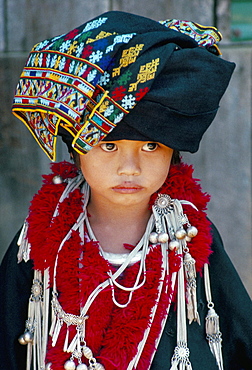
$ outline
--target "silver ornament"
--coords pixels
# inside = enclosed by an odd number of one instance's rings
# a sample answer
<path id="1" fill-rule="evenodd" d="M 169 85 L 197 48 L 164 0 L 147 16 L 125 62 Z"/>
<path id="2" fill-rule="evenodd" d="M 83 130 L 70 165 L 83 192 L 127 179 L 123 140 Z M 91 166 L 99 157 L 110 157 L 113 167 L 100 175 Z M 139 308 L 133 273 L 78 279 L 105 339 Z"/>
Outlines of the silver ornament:
<path id="1" fill-rule="evenodd" d="M 191 238 L 195 237 L 198 233 L 198 229 L 194 226 L 189 226 L 187 230 L 187 233 L 188 237 L 192 237 Z"/>
<path id="2" fill-rule="evenodd" d="M 31 291 L 32 295 L 32 299 L 36 301 L 36 302 L 40 300 L 41 300 L 43 293 L 43 287 L 42 283 L 38 280 L 35 280 L 32 286 Z"/>
<path id="3" fill-rule="evenodd" d="M 167 233 L 162 233 L 158 234 L 158 242 L 162 243 L 166 243 L 169 239 L 169 237 Z"/>
<path id="4" fill-rule="evenodd" d="M 23 335 L 24 339 L 26 343 L 32 343 L 34 338 L 34 336 L 32 332 L 28 331 L 26 331 Z"/>
<path id="5" fill-rule="evenodd" d="M 52 182 L 55 184 L 60 184 L 64 181 L 63 180 L 60 175 L 57 175 L 53 177 Z"/>
<path id="6" fill-rule="evenodd" d="M 88 359 L 89 359 L 93 358 L 93 354 L 91 349 L 88 347 L 86 345 L 83 349 L 83 355 Z"/>
<path id="7" fill-rule="evenodd" d="M 26 345 L 27 343 L 24 338 L 24 334 L 22 334 L 18 339 L 19 343 L 22 345 Z"/>
<path id="8" fill-rule="evenodd" d="M 169 242 L 168 247 L 171 251 L 176 250 L 178 250 L 179 246 L 179 242 L 177 240 L 173 239 L 173 240 Z"/>
<path id="9" fill-rule="evenodd" d="M 154 203 L 154 207 L 155 206 L 157 211 L 159 214 L 168 212 L 168 207 L 169 207 L 171 203 L 171 199 L 169 195 L 165 194 L 158 194 L 158 196 Z"/>
<path id="10" fill-rule="evenodd" d="M 86 366 L 84 363 L 82 363 L 80 364 L 76 367 L 76 370 L 88 370 L 87 364 Z"/>
<path id="11" fill-rule="evenodd" d="M 149 241 L 153 244 L 157 244 L 158 242 L 158 234 L 156 232 L 152 232 L 149 237 Z"/>
<path id="12" fill-rule="evenodd" d="M 105 370 L 104 366 L 102 364 L 98 363 L 96 363 L 95 366 L 95 370 Z"/>
<path id="13" fill-rule="evenodd" d="M 185 238 L 186 242 L 190 242 L 191 240 L 191 236 L 190 238 L 187 234 Z"/>
<path id="14" fill-rule="evenodd" d="M 75 370 L 76 368 L 75 362 L 71 360 L 69 360 L 65 362 L 64 367 L 65 370 Z"/>
<path id="15" fill-rule="evenodd" d="M 186 236 L 186 231 L 182 228 L 181 228 L 177 230 L 175 234 L 176 238 L 180 240 L 184 239 Z"/>
<path id="16" fill-rule="evenodd" d="M 45 370 L 52 370 L 51 365 L 53 364 L 51 363 L 47 363 L 45 367 Z"/>

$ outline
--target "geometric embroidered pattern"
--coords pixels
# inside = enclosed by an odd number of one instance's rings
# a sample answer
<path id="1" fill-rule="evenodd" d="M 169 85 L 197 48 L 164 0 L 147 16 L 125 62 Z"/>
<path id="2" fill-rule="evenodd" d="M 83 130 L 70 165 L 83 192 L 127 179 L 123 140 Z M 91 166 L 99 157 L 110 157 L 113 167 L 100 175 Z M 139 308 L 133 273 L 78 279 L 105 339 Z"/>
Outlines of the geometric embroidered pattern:
<path id="1" fill-rule="evenodd" d="M 220 52 L 216 44 L 222 40 L 222 36 L 220 32 L 214 27 L 208 26 L 203 26 L 195 22 L 186 21 L 174 19 L 167 19 L 169 20 L 159 21 L 160 24 L 164 25 L 169 28 L 180 32 L 185 34 L 193 38 L 197 42 L 199 46 L 204 47 L 208 47 L 212 46 L 216 48 L 220 55 Z"/>
<path id="2" fill-rule="evenodd" d="M 31 51 L 17 86 L 13 103 L 13 113 L 25 123 L 41 147 L 52 161 L 57 157 L 55 151 L 58 128 L 61 124 L 73 137 L 73 146 L 76 151 L 82 154 L 87 152 L 107 135 L 135 106 L 148 92 L 160 68 L 164 67 L 157 51 L 154 55 L 148 52 L 155 41 L 150 45 L 134 40 L 136 33 L 127 33 L 111 31 L 113 12 L 102 15 L 65 34 L 38 43 Z M 212 28 L 210 34 L 213 40 L 214 32 Z M 177 22 L 170 27 L 178 27 Z M 164 22 L 164 26 L 170 26 Z"/>

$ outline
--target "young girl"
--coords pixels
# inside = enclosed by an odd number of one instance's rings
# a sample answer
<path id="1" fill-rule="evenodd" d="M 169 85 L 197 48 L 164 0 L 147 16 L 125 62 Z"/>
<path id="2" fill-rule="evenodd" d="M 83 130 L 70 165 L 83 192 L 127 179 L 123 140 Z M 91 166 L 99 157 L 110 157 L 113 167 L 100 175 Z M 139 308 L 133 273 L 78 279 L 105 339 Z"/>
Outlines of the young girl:
<path id="1" fill-rule="evenodd" d="M 44 184 L 32 201 L 27 219 L 8 250 L 1 267 L 1 365 L 3 369 L 103 370 L 220 369 L 252 369 L 251 302 L 223 248 L 220 236 L 205 214 L 209 197 L 192 176 L 192 168 L 180 162 L 179 150 L 197 152 L 202 135 L 215 117 L 219 102 L 229 82 L 234 64 L 220 59 L 217 44 L 221 37 L 216 29 L 182 21 L 170 20 L 159 23 L 139 16 L 118 12 L 108 12 L 64 35 L 37 44 L 32 50 L 22 74 L 14 98 L 13 111 L 27 126 L 39 144 L 51 159 L 55 159 L 56 137 L 60 135 L 67 144 L 75 164 L 64 162 L 52 165 L 52 173 L 44 177 Z"/>

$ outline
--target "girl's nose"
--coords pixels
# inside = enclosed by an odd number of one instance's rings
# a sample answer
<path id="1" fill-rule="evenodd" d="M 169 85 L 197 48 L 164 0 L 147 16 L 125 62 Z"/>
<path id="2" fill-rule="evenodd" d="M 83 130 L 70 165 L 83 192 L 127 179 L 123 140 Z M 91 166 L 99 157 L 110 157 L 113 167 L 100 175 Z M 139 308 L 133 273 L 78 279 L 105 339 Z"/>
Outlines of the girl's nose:
<path id="1" fill-rule="evenodd" d="M 118 173 L 119 175 L 134 176 L 138 176 L 141 172 L 140 164 L 139 161 L 138 156 L 136 153 L 132 152 L 128 152 L 121 155 L 118 167 Z"/>

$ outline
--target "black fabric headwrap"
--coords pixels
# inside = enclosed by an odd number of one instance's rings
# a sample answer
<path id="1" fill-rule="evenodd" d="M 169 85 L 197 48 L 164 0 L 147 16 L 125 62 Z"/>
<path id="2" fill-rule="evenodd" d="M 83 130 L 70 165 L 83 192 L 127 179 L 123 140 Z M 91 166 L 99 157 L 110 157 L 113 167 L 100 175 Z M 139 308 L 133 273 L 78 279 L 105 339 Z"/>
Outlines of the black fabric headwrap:
<path id="1" fill-rule="evenodd" d="M 208 50 L 217 50 L 213 43 L 220 40 L 220 34 L 212 27 L 203 27 L 192 22 L 176 21 L 166 21 L 162 24 L 151 19 L 123 12 L 112 11 L 101 15 L 68 33 L 35 45 L 27 61 L 14 97 L 13 112 L 24 121 L 42 148 L 51 159 L 55 159 L 56 135 L 63 135 L 65 141 L 81 154 L 86 153 L 102 140 L 120 140 L 124 139 L 156 141 L 179 151 L 197 152 L 202 136 L 216 116 L 220 101 L 228 85 L 235 66 L 233 63 L 224 60 Z M 62 127 L 67 130 L 68 134 L 63 133 Z"/>

